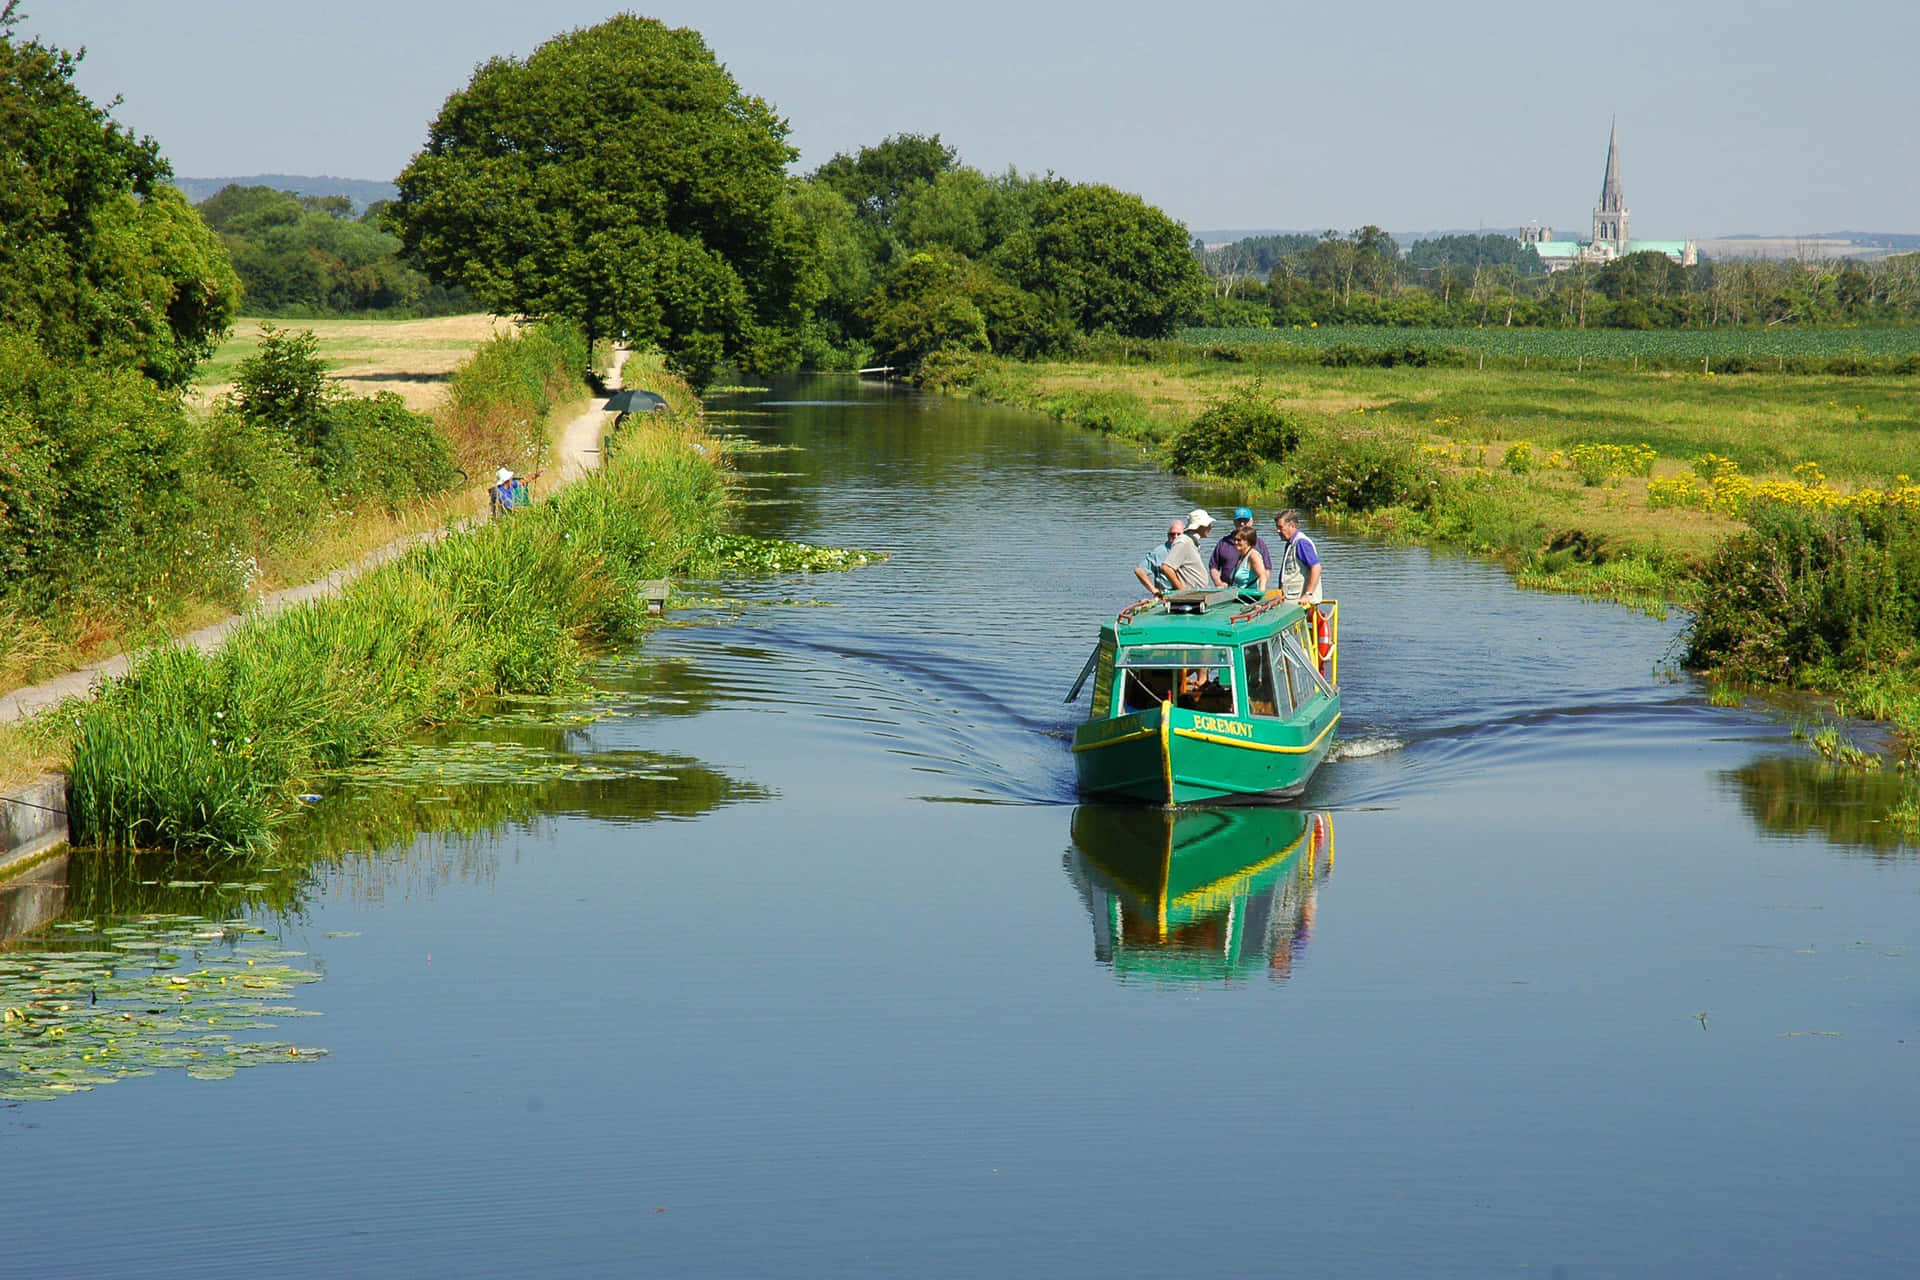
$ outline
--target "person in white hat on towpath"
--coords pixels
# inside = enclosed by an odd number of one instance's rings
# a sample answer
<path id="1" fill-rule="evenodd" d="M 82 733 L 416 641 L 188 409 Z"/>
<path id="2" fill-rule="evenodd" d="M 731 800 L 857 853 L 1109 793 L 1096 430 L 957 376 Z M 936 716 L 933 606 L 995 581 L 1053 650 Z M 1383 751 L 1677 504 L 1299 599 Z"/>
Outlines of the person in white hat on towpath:
<path id="1" fill-rule="evenodd" d="M 514 485 L 515 476 L 512 470 L 502 466 L 496 473 L 496 484 L 487 490 L 493 515 L 512 512 L 516 509 Z"/>

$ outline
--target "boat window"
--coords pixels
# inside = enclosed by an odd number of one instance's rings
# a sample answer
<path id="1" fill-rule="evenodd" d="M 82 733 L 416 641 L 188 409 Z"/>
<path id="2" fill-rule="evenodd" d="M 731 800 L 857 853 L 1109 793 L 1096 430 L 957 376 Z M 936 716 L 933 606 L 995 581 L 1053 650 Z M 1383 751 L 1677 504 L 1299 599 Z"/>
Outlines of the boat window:
<path id="1" fill-rule="evenodd" d="M 1317 668 L 1316 664 L 1308 655 L 1294 631 L 1282 632 L 1280 639 L 1289 684 L 1293 692 L 1296 707 L 1317 694 L 1332 696 L 1331 686 Z"/>
<path id="2" fill-rule="evenodd" d="M 1096 671 L 1090 707 L 1090 718 L 1101 718 L 1112 714 L 1114 640 L 1104 634 L 1099 643 L 1099 651 L 1096 661 Z"/>
<path id="3" fill-rule="evenodd" d="M 1284 694 L 1277 688 L 1270 644 L 1265 640 L 1246 645 L 1244 650 L 1247 678 L 1247 696 L 1250 713 L 1257 716 L 1282 716 L 1290 713 L 1291 705 L 1283 705 Z"/>
<path id="4" fill-rule="evenodd" d="M 1143 665 L 1129 659 L 1141 654 L 1141 649 L 1122 651 L 1118 671 L 1121 681 L 1121 714 L 1149 709 L 1170 700 L 1182 709 L 1225 715 L 1235 714 L 1234 674 L 1230 661 L 1231 649 L 1202 647 L 1181 650 L 1162 647 L 1158 652 L 1193 657 L 1223 656 L 1225 662 L 1171 662 L 1165 665 Z"/>

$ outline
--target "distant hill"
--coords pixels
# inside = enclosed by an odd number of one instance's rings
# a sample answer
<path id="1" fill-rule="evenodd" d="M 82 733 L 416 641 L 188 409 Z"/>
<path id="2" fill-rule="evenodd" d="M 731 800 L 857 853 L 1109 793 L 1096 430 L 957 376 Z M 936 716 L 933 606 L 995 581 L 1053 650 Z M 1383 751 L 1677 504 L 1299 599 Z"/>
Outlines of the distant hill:
<path id="1" fill-rule="evenodd" d="M 305 196 L 343 195 L 352 201 L 356 210 L 362 210 L 376 201 L 394 199 L 398 189 L 390 182 L 320 176 L 267 174 L 249 176 L 202 178 L 176 178 L 175 182 L 191 203 L 198 204 L 228 185 L 261 186 Z"/>

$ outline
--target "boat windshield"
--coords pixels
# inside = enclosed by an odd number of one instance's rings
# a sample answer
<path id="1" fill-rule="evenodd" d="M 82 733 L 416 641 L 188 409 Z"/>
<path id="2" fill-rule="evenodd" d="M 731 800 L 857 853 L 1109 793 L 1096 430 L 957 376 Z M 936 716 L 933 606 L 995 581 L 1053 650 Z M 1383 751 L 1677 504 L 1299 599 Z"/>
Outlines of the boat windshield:
<path id="1" fill-rule="evenodd" d="M 1183 709 L 1228 715 L 1236 714 L 1231 649 L 1221 646 L 1134 646 L 1120 651 L 1115 666 L 1122 674 L 1121 713 L 1146 710 L 1171 700 Z"/>

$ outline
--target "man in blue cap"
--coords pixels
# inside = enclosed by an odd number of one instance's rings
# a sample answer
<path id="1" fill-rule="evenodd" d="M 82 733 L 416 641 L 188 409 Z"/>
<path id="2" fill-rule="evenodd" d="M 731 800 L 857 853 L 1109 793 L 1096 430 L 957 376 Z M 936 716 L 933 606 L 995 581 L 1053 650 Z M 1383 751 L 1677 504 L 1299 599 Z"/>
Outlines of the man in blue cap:
<path id="1" fill-rule="evenodd" d="M 1233 527 L 1214 548 L 1209 563 L 1209 576 L 1216 587 L 1228 587 L 1241 556 L 1234 544 L 1234 531 L 1253 525 L 1253 512 L 1243 505 L 1234 510 Z M 1256 547 L 1262 562 L 1271 567 L 1274 563 L 1263 539 L 1256 536 Z"/>

